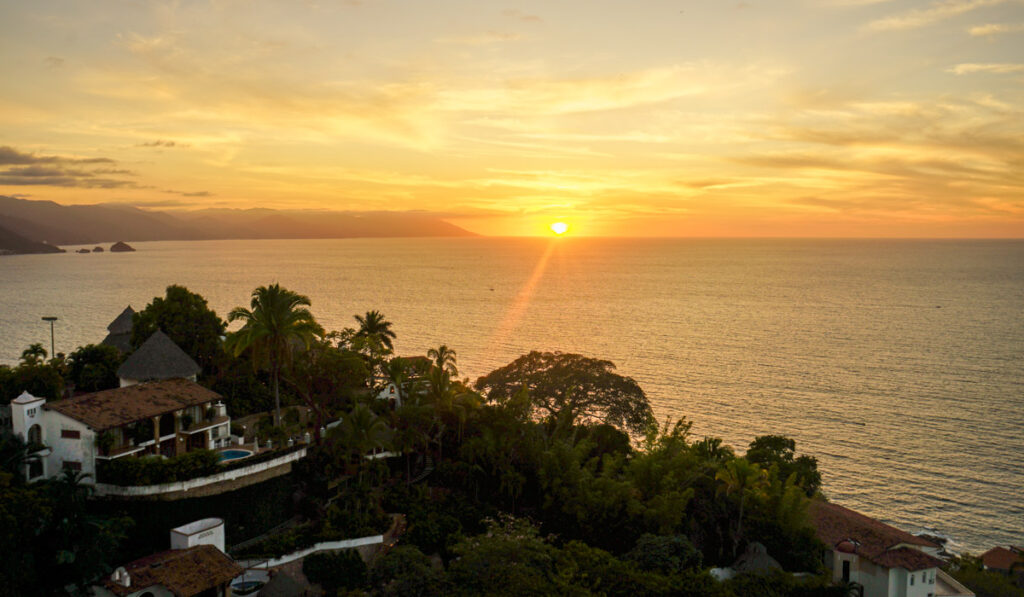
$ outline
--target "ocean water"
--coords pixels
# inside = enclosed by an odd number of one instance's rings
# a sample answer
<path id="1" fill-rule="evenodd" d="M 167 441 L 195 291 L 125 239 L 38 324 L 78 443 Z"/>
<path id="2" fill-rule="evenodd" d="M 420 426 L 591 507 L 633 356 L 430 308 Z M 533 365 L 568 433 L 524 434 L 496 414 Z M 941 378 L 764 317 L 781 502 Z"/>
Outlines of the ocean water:
<path id="1" fill-rule="evenodd" d="M 171 284 L 182 284 L 206 297 L 220 316 L 235 306 L 247 306 L 252 288 L 275 282 L 311 297 L 313 312 L 328 330 L 354 325 L 353 315 L 377 308 L 394 324 L 399 355 L 420 354 L 443 343 L 457 350 L 461 373 L 474 379 L 532 349 L 570 351 L 611 360 L 645 389 L 659 418 L 687 416 L 696 435 L 719 435 L 741 452 L 757 434 L 780 433 L 796 438 L 798 450 L 818 457 L 827 495 L 835 501 L 908 529 L 931 528 L 952 536 L 963 548 L 977 553 L 993 545 L 1024 541 L 1024 241 L 776 240 L 638 240 L 560 239 L 396 239 L 171 242 L 136 243 L 137 253 L 0 257 L 0 362 L 13 363 L 31 341 L 49 346 L 49 326 L 39 317 L 55 314 L 58 352 L 103 339 L 106 325 L 128 304 L 139 310 Z"/>

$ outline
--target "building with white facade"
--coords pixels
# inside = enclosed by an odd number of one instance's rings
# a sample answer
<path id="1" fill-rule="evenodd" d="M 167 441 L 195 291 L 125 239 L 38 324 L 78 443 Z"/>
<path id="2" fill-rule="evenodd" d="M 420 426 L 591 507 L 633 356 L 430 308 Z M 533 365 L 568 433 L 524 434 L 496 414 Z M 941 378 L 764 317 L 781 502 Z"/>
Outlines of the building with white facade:
<path id="1" fill-rule="evenodd" d="M 959 583 L 940 568 L 945 562 L 936 557 L 941 548 L 936 544 L 839 505 L 816 500 L 809 511 L 818 536 L 826 546 L 825 564 L 835 583 L 850 582 L 859 585 L 862 597 L 974 597 L 974 593 Z"/>
<path id="2" fill-rule="evenodd" d="M 36 457 L 27 464 L 26 476 L 30 480 L 59 476 L 65 469 L 88 474 L 95 480 L 97 461 L 134 456 L 155 455 L 176 456 L 195 449 L 212 449 L 229 444 L 230 419 L 219 394 L 187 379 L 170 379 L 107 390 L 52 402 L 25 392 L 11 402 L 11 423 L 14 433 L 25 439 Z"/>

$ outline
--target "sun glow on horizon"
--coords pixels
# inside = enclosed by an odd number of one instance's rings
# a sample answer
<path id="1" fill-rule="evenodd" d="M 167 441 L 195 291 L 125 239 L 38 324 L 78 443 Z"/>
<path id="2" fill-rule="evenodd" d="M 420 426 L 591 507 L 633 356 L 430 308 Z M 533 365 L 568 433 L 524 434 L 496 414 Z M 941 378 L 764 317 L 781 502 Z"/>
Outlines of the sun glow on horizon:
<path id="1" fill-rule="evenodd" d="M 553 233 L 558 236 L 564 235 L 568 231 L 569 227 L 566 223 L 560 221 L 551 224 L 550 228 Z"/>

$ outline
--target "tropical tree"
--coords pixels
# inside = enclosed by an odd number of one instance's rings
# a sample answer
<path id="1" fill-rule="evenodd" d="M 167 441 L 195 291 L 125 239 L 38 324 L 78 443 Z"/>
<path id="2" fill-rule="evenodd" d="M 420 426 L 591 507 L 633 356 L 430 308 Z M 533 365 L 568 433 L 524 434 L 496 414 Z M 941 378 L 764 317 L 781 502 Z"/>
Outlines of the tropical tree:
<path id="1" fill-rule="evenodd" d="M 171 285 L 166 288 L 165 297 L 155 297 L 144 309 L 133 316 L 133 323 L 131 341 L 133 348 L 137 348 L 158 330 L 162 331 L 187 354 L 194 358 L 207 374 L 213 369 L 222 354 L 221 339 L 225 332 L 227 324 L 209 307 L 204 297 L 190 291 L 185 286 Z"/>
<path id="2" fill-rule="evenodd" d="M 114 346 L 90 344 L 74 350 L 68 357 L 69 369 L 69 375 L 77 390 L 88 392 L 92 392 L 118 387 L 117 370 L 122 361 L 121 354 Z"/>
<path id="3" fill-rule="evenodd" d="M 366 404 L 358 404 L 348 413 L 342 417 L 341 424 L 331 430 L 329 436 L 334 440 L 340 442 L 348 456 L 354 461 L 361 481 L 363 464 L 366 455 L 379 449 L 391 448 L 394 433 L 385 420 L 376 414 Z"/>
<path id="4" fill-rule="evenodd" d="M 749 445 L 745 458 L 750 462 L 760 465 L 765 471 L 773 466 L 777 466 L 779 479 L 786 479 L 795 474 L 797 483 L 809 497 L 814 495 L 820 488 L 822 479 L 817 467 L 817 461 L 815 457 L 806 455 L 796 457 L 795 452 L 796 443 L 793 439 L 780 435 L 766 435 L 756 437 Z"/>
<path id="5" fill-rule="evenodd" d="M 393 340 L 397 337 L 394 331 L 391 330 L 392 323 L 386 320 L 381 312 L 374 310 L 366 312 L 365 316 L 356 315 L 354 316 L 359 325 L 359 329 L 356 332 L 355 337 L 374 338 L 380 342 L 387 350 L 393 350 Z"/>
<path id="6" fill-rule="evenodd" d="M 744 458 L 736 458 L 726 463 L 716 474 L 715 479 L 719 483 L 720 489 L 726 496 L 733 496 L 738 505 L 738 512 L 735 518 L 735 526 L 730 528 L 733 545 L 733 557 L 737 554 L 742 535 L 742 526 L 747 500 L 766 485 L 766 473 L 756 464 L 752 464 Z"/>
<path id="7" fill-rule="evenodd" d="M 323 334 L 323 330 L 316 322 L 308 307 L 311 303 L 309 298 L 286 289 L 276 283 L 270 286 L 261 286 L 253 291 L 249 310 L 238 306 L 229 313 L 229 321 L 244 321 L 243 327 L 229 338 L 229 346 L 236 356 L 247 349 L 252 349 L 254 365 L 265 364 L 271 372 L 273 384 L 275 407 L 275 425 L 281 425 L 279 378 L 283 367 L 290 363 L 293 345 L 300 342 L 307 349 L 314 337 Z"/>
<path id="8" fill-rule="evenodd" d="M 30 366 L 43 365 L 48 354 L 48 353 L 43 347 L 41 343 L 33 343 L 21 353 L 21 361 L 22 365 Z"/>
<path id="9" fill-rule="evenodd" d="M 434 361 L 434 365 L 439 369 L 446 372 L 452 377 L 456 377 L 458 373 L 456 362 L 456 352 L 445 345 L 442 345 L 437 348 L 428 349 L 427 356 Z"/>
<path id="10" fill-rule="evenodd" d="M 524 389 L 528 392 L 536 416 L 558 423 L 562 428 L 570 428 L 578 422 L 592 422 L 613 424 L 638 434 L 647 429 L 653 420 L 652 410 L 644 392 L 632 378 L 622 376 L 614 372 L 615 367 L 612 362 L 570 353 L 533 351 L 477 380 L 476 387 L 491 401 L 502 403 Z"/>

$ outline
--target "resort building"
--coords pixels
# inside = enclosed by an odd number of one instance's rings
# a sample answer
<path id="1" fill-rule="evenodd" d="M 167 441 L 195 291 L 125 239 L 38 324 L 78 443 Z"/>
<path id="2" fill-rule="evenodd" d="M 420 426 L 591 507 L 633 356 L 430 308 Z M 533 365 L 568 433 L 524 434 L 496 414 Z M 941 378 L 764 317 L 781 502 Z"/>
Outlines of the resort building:
<path id="1" fill-rule="evenodd" d="M 856 583 L 862 597 L 975 597 L 973 593 L 939 568 L 945 563 L 935 555 L 942 549 L 936 544 L 844 507 L 822 501 L 812 503 L 810 512 L 818 537 L 826 546 L 825 564 L 835 582 Z"/>
<path id="2" fill-rule="evenodd" d="M 12 429 L 27 441 L 38 457 L 27 465 L 26 477 L 30 480 L 59 476 L 64 469 L 85 473 L 95 479 L 97 461 L 149 454 L 175 456 L 196 449 L 211 449 L 229 445 L 230 420 L 220 395 L 186 379 L 169 379 L 163 381 L 144 383 L 83 395 L 50 403 L 25 391 L 11 403 Z"/>

